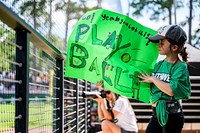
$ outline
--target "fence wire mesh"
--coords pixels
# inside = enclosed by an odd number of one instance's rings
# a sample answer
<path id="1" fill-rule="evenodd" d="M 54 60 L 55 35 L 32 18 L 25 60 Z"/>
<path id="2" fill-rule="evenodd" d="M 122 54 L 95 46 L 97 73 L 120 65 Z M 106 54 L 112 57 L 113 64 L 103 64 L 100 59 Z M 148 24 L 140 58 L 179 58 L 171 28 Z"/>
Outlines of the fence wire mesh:
<path id="1" fill-rule="evenodd" d="M 56 47 L 54 47 L 44 40 L 46 33 L 41 39 L 41 34 L 30 30 L 30 28 L 26 29 L 26 22 L 22 22 L 16 17 L 19 17 L 29 22 L 26 17 L 26 20 L 20 15 L 19 10 L 20 2 L 22 5 L 24 1 L 19 1 L 18 5 L 12 5 L 12 1 L 8 1 L 0 0 L 1 11 L 4 12 L 4 17 L 1 17 L 0 24 L 0 132 L 3 133 L 26 132 L 35 133 L 50 133 L 71 132 L 75 133 L 82 132 L 88 132 L 90 125 L 90 100 L 82 98 L 81 92 L 85 90 L 90 90 L 90 83 L 81 80 L 73 79 L 63 79 L 64 76 L 63 65 L 64 67 L 62 54 L 60 54 Z M 11 9 L 16 13 L 19 13 L 11 17 L 14 20 L 6 21 L 5 13 L 9 13 Z M 21 26 L 25 25 L 25 27 L 15 27 L 11 22 L 23 23 Z M 29 35 L 34 33 L 35 38 L 40 38 L 39 40 L 33 40 L 34 37 Z M 36 26 L 33 30 L 39 30 Z M 7 10 L 4 6 L 10 7 Z M 31 24 L 34 28 L 34 24 L 28 23 Z"/>
<path id="2" fill-rule="evenodd" d="M 21 63 L 15 62 L 15 54 L 16 48 L 20 48 L 15 44 L 15 37 L 14 30 L 13 30 L 6 25 L 4 24 L 0 21 L 0 132 L 5 132 L 9 133 L 14 131 L 14 123 L 15 119 L 19 119 L 19 117 L 15 117 L 15 102 L 20 101 L 20 99 L 16 99 L 14 95 L 15 95 L 15 83 L 20 83 L 20 81 L 17 81 L 15 77 L 16 73 L 16 65 L 21 65 L 19 64 Z"/>
<path id="3" fill-rule="evenodd" d="M 82 96 L 82 92 L 85 91 L 89 91 L 91 90 L 90 83 L 86 82 L 87 81 L 73 79 L 65 78 L 64 83 L 64 132 L 67 133 L 73 133 L 78 132 L 76 133 L 84 132 L 88 132 L 91 122 L 90 117 L 90 113 L 91 99 L 84 99 Z"/>
<path id="4" fill-rule="evenodd" d="M 56 66 L 56 60 L 49 55 L 45 52 L 38 48 L 35 48 L 34 45 L 30 45 L 30 49 L 29 76 L 29 123 L 28 121 L 29 127 L 29 132 L 34 132 L 32 133 L 39 132 L 54 132 L 53 125 L 55 116 L 54 111 L 57 110 L 54 106 L 56 98 L 54 92 L 55 94 L 57 88 L 55 82 L 56 84 L 56 77 L 55 73 L 58 68 Z"/>

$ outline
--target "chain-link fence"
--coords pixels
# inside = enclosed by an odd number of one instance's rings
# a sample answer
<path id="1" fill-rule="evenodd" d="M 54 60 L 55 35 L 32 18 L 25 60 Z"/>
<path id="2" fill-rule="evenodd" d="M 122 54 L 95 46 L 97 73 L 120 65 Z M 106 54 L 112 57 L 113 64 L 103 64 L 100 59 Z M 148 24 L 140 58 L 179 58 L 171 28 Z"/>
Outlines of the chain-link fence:
<path id="1" fill-rule="evenodd" d="M 92 101 L 88 99 L 84 99 L 81 95 L 83 91 L 92 89 L 90 83 L 82 80 L 64 78 L 64 56 L 52 43 L 56 42 L 58 43 L 61 41 L 51 37 L 56 31 L 50 32 L 50 29 L 46 28 L 52 24 L 47 22 L 48 18 L 45 17 L 38 12 L 36 14 L 32 13 L 31 16 L 26 13 L 24 15 L 20 15 L 24 5 L 28 7 L 27 3 L 34 5 L 39 3 L 35 0 L 31 1 L 21 0 L 0 0 L 0 132 L 7 133 L 19 132 L 24 133 L 28 132 L 35 133 L 57 132 L 58 133 L 77 133 L 88 132 L 91 125 L 90 117 L 94 121 L 93 124 L 99 125 L 97 118 L 97 108 L 94 108 Z M 200 110 L 199 105 L 199 93 L 199 63 L 196 63 L 195 67 L 189 69 L 194 73 L 190 76 L 192 83 L 192 95 L 189 101 L 183 101 L 183 107 L 185 114 L 186 124 L 199 124 L 200 119 L 199 114 Z M 133 99 L 130 99 L 136 114 L 139 124 L 145 124 L 148 122 L 151 115 L 151 106 L 137 101 Z M 45 11 L 50 14 L 51 10 L 48 6 Z M 62 31 L 62 28 L 58 28 L 57 31 Z M 35 5 L 37 11 L 39 5 Z"/>
<path id="2" fill-rule="evenodd" d="M 84 99 L 81 95 L 82 91 L 90 89 L 90 83 L 81 80 L 69 79 L 64 79 L 64 56 L 59 50 L 50 43 L 37 31 L 30 25 L 25 22 L 21 17 L 14 13 L 16 9 L 12 10 L 12 6 L 8 4 L 10 2 L 1 0 L 0 3 L 0 13 L 1 11 L 0 20 L 0 132 L 7 133 L 19 132 L 24 133 L 28 132 L 33 133 L 50 133 L 55 132 L 59 133 L 64 132 L 87 132 L 90 124 L 90 100 Z"/>
<path id="3" fill-rule="evenodd" d="M 91 125 L 90 115 L 91 101 L 90 99 L 84 99 L 82 96 L 82 92 L 84 91 L 88 91 L 92 88 L 91 87 L 90 83 L 87 82 L 82 80 L 70 79 L 65 79 L 64 82 L 64 132 L 67 133 L 73 133 L 78 132 L 76 133 L 88 132 Z"/>
<path id="4" fill-rule="evenodd" d="M 36 43 L 33 37 L 33 32 L 38 33 L 35 31 L 28 31 L 33 29 L 28 28 L 26 23 L 21 21 L 22 20 L 1 3 L 1 14 L 6 15 L 1 17 L 1 23 L 0 32 L 1 40 L 0 44 L 1 64 L 1 88 L 0 97 L 1 95 L 0 114 L 1 119 L 0 124 L 0 132 L 51 132 L 62 131 L 62 126 L 58 126 L 63 124 L 61 119 L 62 109 L 62 105 L 63 97 L 61 96 L 63 89 L 62 85 L 63 79 L 62 80 L 63 70 L 63 58 L 61 53 L 55 53 L 58 55 L 54 56 L 50 53 L 52 50 L 46 50 L 42 47 L 49 47 L 49 49 L 55 48 L 44 43 L 44 38 Z M 7 16 L 9 19 L 9 23 L 6 19 Z M 17 23 L 18 25 L 12 24 Z"/>
<path id="5" fill-rule="evenodd" d="M 14 31 L 1 22 L 0 23 L 0 38 L 1 36 L 0 45 L 0 92 L 0 131 L 14 131 L 14 123 L 15 119 L 19 119 L 21 117 L 19 116 L 15 116 L 15 102 L 21 101 L 21 99 L 19 98 L 15 98 L 15 84 L 19 84 L 21 82 L 18 80 L 16 80 L 16 65 L 21 66 L 21 64 L 16 62 L 15 59 L 16 48 L 20 49 L 19 48 L 21 47 L 17 47 L 17 45 L 13 43 L 15 36 Z"/>

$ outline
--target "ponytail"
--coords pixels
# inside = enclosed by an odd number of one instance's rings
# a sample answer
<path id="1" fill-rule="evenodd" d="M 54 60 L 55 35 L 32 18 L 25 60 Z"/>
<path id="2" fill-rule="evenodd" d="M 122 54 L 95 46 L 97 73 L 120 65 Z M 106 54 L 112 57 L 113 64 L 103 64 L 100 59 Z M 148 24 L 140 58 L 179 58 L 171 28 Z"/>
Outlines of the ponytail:
<path id="1" fill-rule="evenodd" d="M 187 62 L 188 54 L 186 51 L 186 47 L 184 47 L 180 52 L 181 57 L 182 55 L 182 60 L 185 62 Z"/>
<path id="2" fill-rule="evenodd" d="M 183 61 L 187 63 L 188 53 L 186 51 L 186 47 L 184 47 L 184 43 L 182 44 L 179 43 L 171 39 L 167 38 L 167 39 L 170 43 L 172 45 L 176 45 L 181 49 L 183 49 L 179 52 L 182 58 L 182 62 Z M 171 51 L 171 47 L 170 45 L 170 49 Z"/>

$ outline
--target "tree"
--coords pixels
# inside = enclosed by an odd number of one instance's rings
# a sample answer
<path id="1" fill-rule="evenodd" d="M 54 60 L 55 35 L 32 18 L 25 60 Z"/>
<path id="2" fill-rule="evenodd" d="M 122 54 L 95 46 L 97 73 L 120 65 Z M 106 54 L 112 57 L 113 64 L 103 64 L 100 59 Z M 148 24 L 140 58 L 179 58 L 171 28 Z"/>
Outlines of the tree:
<path id="1" fill-rule="evenodd" d="M 12 4 L 14 6 L 19 6 L 20 11 L 19 11 L 21 15 L 28 16 L 30 17 L 24 19 L 28 19 L 30 24 L 32 24 L 35 29 L 38 29 L 41 25 L 41 21 L 42 19 L 40 18 L 47 18 L 47 12 L 45 10 L 45 6 L 46 0 L 39 0 L 41 1 L 34 0 L 30 0 L 26 2 L 22 3 L 19 5 L 16 4 L 22 0 L 14 0 Z"/>
<path id="2" fill-rule="evenodd" d="M 65 50 L 67 48 L 67 44 L 68 32 L 69 22 L 72 20 L 79 20 L 84 13 L 90 10 L 97 9 L 97 7 L 92 8 L 88 8 L 85 4 L 85 2 L 86 1 L 82 0 L 78 2 L 78 1 L 67 0 L 67 2 L 65 1 L 59 1 L 56 5 L 56 11 L 58 11 L 59 10 L 64 12 L 66 16 L 65 29 L 64 47 Z"/>
<path id="3" fill-rule="evenodd" d="M 192 27 L 192 13 L 193 5 L 192 1 L 194 0 L 190 0 L 189 4 L 190 2 L 189 6 L 190 4 L 189 9 L 189 16 L 188 20 L 189 28 L 189 33 L 188 37 L 189 35 L 189 39 L 188 43 L 191 44 L 192 44 L 191 41 L 191 35 L 192 37 L 191 33 L 192 29 L 191 31 Z"/>
<path id="4" fill-rule="evenodd" d="M 15 70 L 15 66 L 14 64 L 9 62 L 10 61 L 12 61 L 12 63 L 15 59 L 15 46 L 11 45 L 15 40 L 15 35 L 14 31 L 5 26 L 4 24 L 0 23 L 0 72 L 5 71 L 10 71 Z"/>
<path id="5" fill-rule="evenodd" d="M 49 22 L 49 26 L 48 35 L 48 39 L 51 43 L 53 41 L 52 38 L 52 26 L 53 28 L 52 16 L 53 8 L 52 10 L 53 6 L 52 8 L 53 4 L 52 6 L 53 0 L 46 0 L 49 2 L 47 2 L 49 5 L 49 10 L 48 17 L 48 21 L 46 22 Z"/>
<path id="6" fill-rule="evenodd" d="M 145 10 L 146 10 L 146 12 L 150 13 L 150 20 L 154 20 L 159 21 L 160 19 L 165 20 L 168 18 L 169 20 L 169 24 L 172 24 L 172 19 L 173 13 L 172 9 L 173 9 L 174 0 L 143 0 L 139 1 L 137 0 L 133 0 L 131 3 L 131 5 L 134 9 L 134 11 L 131 15 L 140 17 L 144 14 L 141 13 Z M 184 7 L 183 6 L 183 2 L 179 0 L 176 0 L 176 8 Z"/>
<path id="7" fill-rule="evenodd" d="M 167 19 L 165 18 L 169 18 L 169 24 L 172 24 L 173 8 L 174 6 L 174 18 L 175 22 L 174 22 L 176 25 L 176 10 L 184 7 L 184 2 L 180 0 L 157 0 L 155 1 L 151 0 L 147 0 L 137 1 L 133 0 L 131 3 L 131 5 L 134 9 L 133 16 L 141 17 L 143 15 L 143 11 L 149 12 L 147 13 L 150 14 L 150 19 L 153 20 L 159 21 L 160 19 L 165 20 Z M 186 16 L 186 20 L 183 21 L 179 23 L 180 25 L 185 26 L 188 24 L 188 30 L 189 28 L 188 35 L 188 40 L 189 44 L 192 44 L 192 40 L 194 40 L 194 46 L 199 47 L 200 47 L 200 22 L 199 24 L 199 28 L 198 28 L 194 31 L 194 35 L 192 35 L 192 23 L 195 17 L 194 15 L 195 13 L 195 8 L 196 10 L 196 14 L 199 10 L 200 5 L 199 0 L 190 0 L 188 4 L 189 14 L 189 16 Z M 200 20 L 200 15 L 199 17 Z"/>
<path id="8" fill-rule="evenodd" d="M 193 15 L 193 14 L 197 12 L 199 13 L 200 8 L 200 4 L 199 0 L 190 0 L 190 15 L 191 21 L 187 22 L 189 23 L 189 40 L 190 44 L 193 44 L 193 46 L 194 46 L 200 49 L 200 22 L 199 23 L 198 28 L 194 31 L 194 35 L 190 34 L 193 32 L 191 32 L 192 26 L 192 19 L 196 17 L 197 16 Z M 200 21 L 200 16 L 200 14 L 198 14 L 199 16 L 197 17 Z M 194 40 L 194 44 L 192 42 L 192 38 Z"/>
<path id="9" fill-rule="evenodd" d="M 179 25 L 186 26 L 188 25 L 188 43 L 198 48 L 200 48 L 200 23 L 199 24 L 198 28 L 193 31 L 192 30 L 194 18 L 195 19 L 197 18 L 200 19 L 200 16 L 199 17 L 199 18 L 196 16 L 195 16 L 199 10 L 200 4 L 197 0 L 190 0 L 188 4 L 187 2 L 187 4 L 189 11 L 189 16 L 186 16 L 186 19 L 179 23 L 181 24 Z M 195 34 L 192 34 L 193 33 Z"/>
<path id="10" fill-rule="evenodd" d="M 14 7 L 15 5 L 19 6 L 20 11 L 19 11 L 21 15 L 28 16 L 32 16 L 27 19 L 29 19 L 29 23 L 32 24 L 33 28 L 37 30 L 38 29 L 42 26 L 41 24 L 41 20 L 45 20 L 43 19 L 39 19 L 43 17 L 46 18 L 47 18 L 47 12 L 45 10 L 45 6 L 46 0 L 39 0 L 41 1 L 34 0 L 30 0 L 26 2 L 20 4 L 20 5 L 16 5 L 21 1 L 19 0 L 14 0 L 12 4 Z M 36 68 L 36 58 L 34 55 L 33 59 L 33 68 Z M 37 47 L 33 46 L 33 54 L 35 55 L 37 54 L 36 52 L 36 48 Z"/>

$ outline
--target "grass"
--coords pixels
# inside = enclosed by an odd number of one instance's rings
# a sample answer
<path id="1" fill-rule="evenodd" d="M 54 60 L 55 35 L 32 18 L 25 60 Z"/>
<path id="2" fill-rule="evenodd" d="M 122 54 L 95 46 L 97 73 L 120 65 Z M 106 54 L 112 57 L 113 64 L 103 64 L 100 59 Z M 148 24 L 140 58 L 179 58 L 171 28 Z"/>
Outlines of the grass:
<path id="1" fill-rule="evenodd" d="M 53 120 L 53 111 L 52 102 L 50 105 L 50 102 L 41 102 L 39 103 L 30 103 L 29 106 L 29 124 L 28 122 L 29 129 L 32 128 L 43 127 L 48 128 L 52 128 Z M 3 131 L 13 128 L 14 128 L 15 112 L 15 105 L 13 104 L 0 104 L 0 132 Z"/>
<path id="2" fill-rule="evenodd" d="M 14 127 L 14 121 L 15 111 L 14 104 L 0 104 L 0 132 L 5 130 L 8 129 L 9 129 Z"/>

